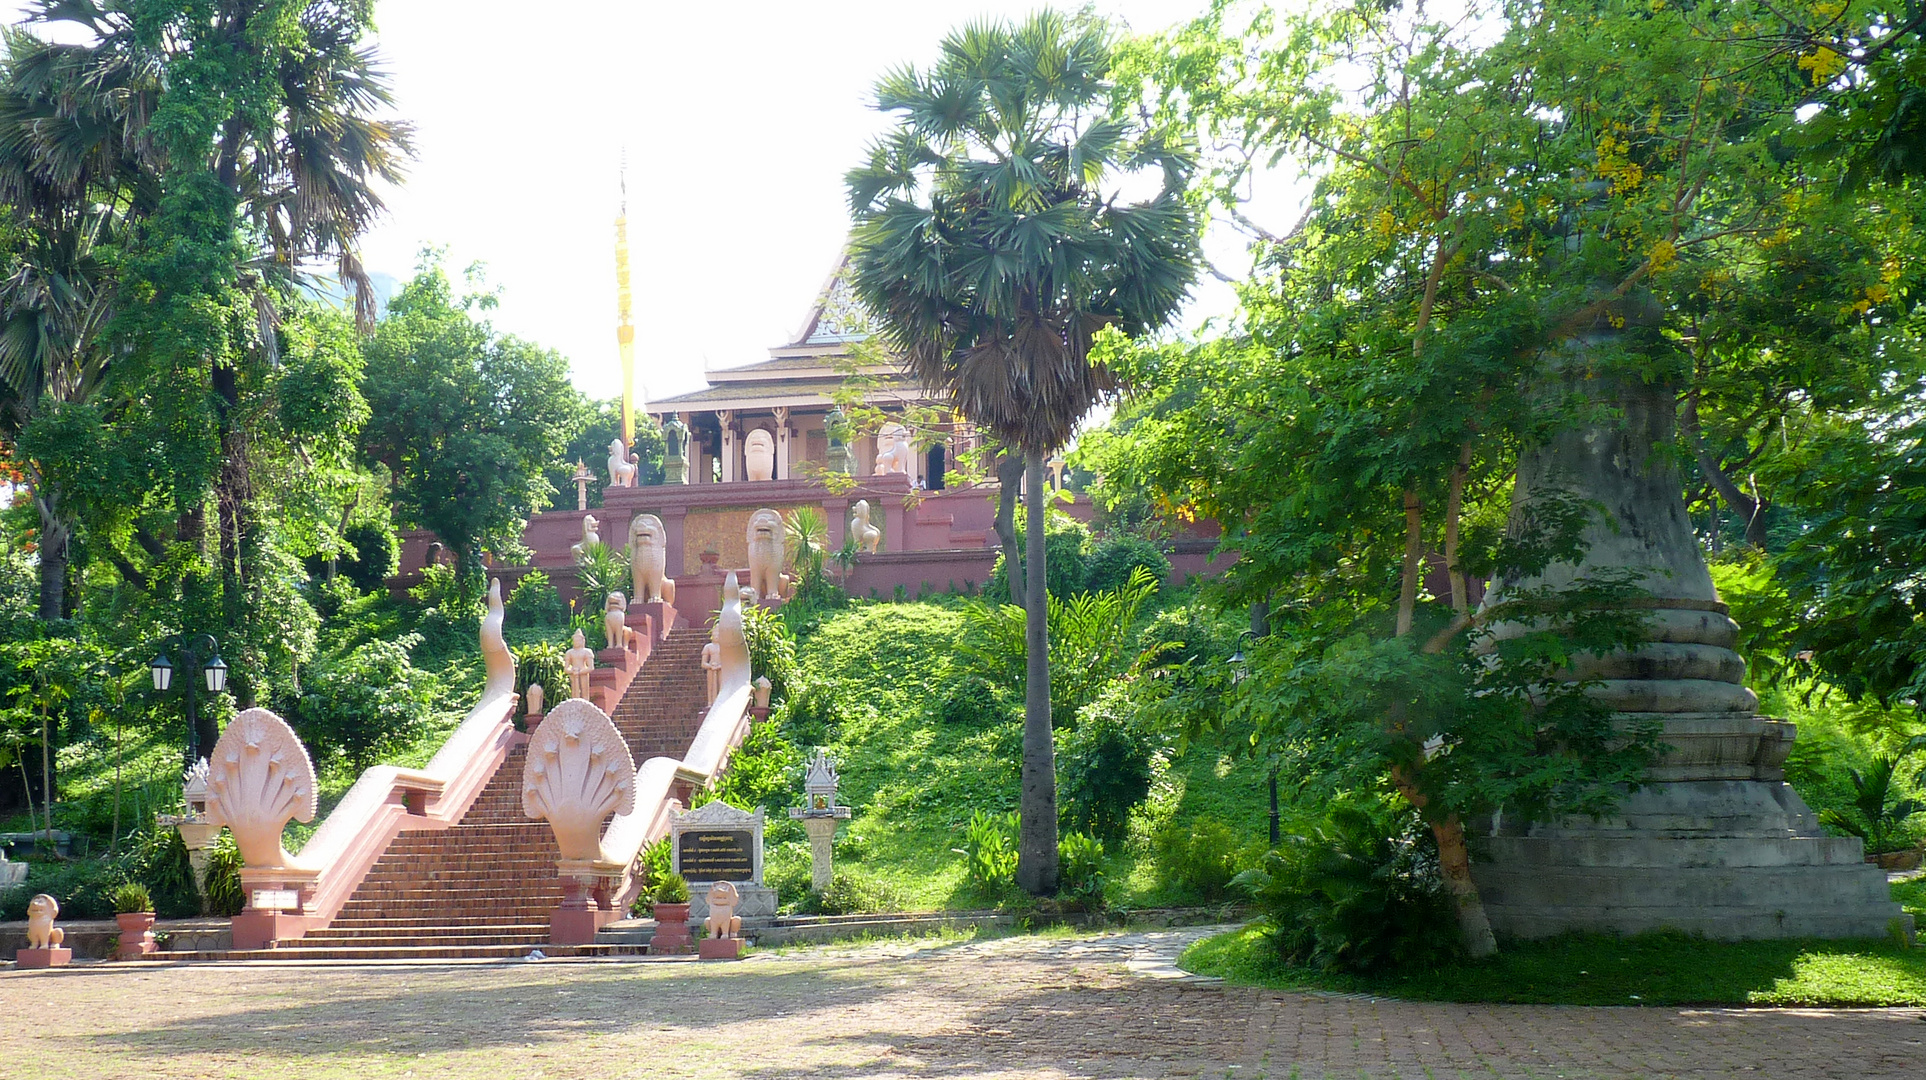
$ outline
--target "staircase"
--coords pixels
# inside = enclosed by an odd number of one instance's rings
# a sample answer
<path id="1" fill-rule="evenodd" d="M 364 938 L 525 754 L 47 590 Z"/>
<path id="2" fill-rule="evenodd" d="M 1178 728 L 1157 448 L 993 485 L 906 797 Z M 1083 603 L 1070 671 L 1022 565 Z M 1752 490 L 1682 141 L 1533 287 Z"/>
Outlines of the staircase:
<path id="1" fill-rule="evenodd" d="M 538 948 L 550 957 L 640 952 L 634 945 L 549 946 L 549 915 L 561 899 L 555 868 L 559 853 L 549 826 L 523 816 L 521 789 L 526 746 L 513 748 L 459 823 L 447 829 L 404 832 L 395 839 L 330 925 L 283 946 L 265 950 L 153 954 L 156 960 L 426 960 L 519 958 Z M 706 630 L 682 626 L 660 643 L 626 692 L 612 719 L 627 740 L 637 765 L 654 756 L 682 757 L 700 725 L 707 705 L 706 682 L 699 656 L 708 639 Z"/>

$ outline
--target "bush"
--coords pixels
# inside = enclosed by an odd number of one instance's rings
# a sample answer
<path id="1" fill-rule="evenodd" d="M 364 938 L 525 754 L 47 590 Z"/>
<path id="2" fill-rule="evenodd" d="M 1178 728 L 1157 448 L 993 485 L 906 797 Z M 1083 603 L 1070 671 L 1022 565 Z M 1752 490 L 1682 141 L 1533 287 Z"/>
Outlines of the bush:
<path id="1" fill-rule="evenodd" d="M 965 828 L 964 848 L 954 850 L 966 857 L 967 871 L 971 881 L 978 891 L 986 893 L 996 891 L 1013 882 L 1018 861 L 1014 837 L 1017 827 L 1017 815 L 1013 813 L 993 815 L 980 810 L 973 814 Z"/>
<path id="2" fill-rule="evenodd" d="M 395 640 L 369 640 L 343 656 L 318 661 L 309 668 L 307 688 L 296 709 L 298 733 L 320 758 L 339 757 L 356 770 L 371 764 L 382 751 L 409 743 L 431 714 L 435 691 L 433 677 L 414 668 L 408 652 L 421 641 L 417 635 L 405 635 Z"/>
<path id="3" fill-rule="evenodd" d="M 146 887 L 136 882 L 126 882 L 113 890 L 111 898 L 116 914 L 129 914 L 148 913 L 153 911 L 153 902 Z"/>
<path id="4" fill-rule="evenodd" d="M 653 891 L 653 899 L 656 904 L 677 904 L 688 903 L 690 898 L 688 883 L 682 875 L 672 872 L 663 876 L 656 884 Z"/>
<path id="5" fill-rule="evenodd" d="M 782 618 L 768 609 L 757 606 L 743 608 L 744 631 L 749 650 L 752 677 L 768 677 L 772 686 L 771 706 L 785 699 L 796 674 L 796 654 L 794 642 Z"/>
<path id="6" fill-rule="evenodd" d="M 1059 736 L 1056 761 L 1062 821 L 1067 827 L 1088 832 L 1099 839 L 1115 841 L 1124 837 L 1131 810 L 1148 798 L 1152 781 L 1153 740 L 1138 729 L 1127 683 L 1113 683 L 1079 713 L 1075 727 Z"/>
<path id="7" fill-rule="evenodd" d="M 576 571 L 581 597 L 577 604 L 580 611 L 594 612 L 598 628 L 607 593 L 614 592 L 628 593 L 632 585 L 629 556 L 626 547 L 594 542 L 584 548 Z"/>
<path id="8" fill-rule="evenodd" d="M 947 684 L 935 705 L 935 716 L 940 722 L 976 728 L 989 728 L 1012 720 L 1020 714 L 1021 702 L 1015 699 L 1010 689 L 974 674 L 965 674 Z"/>
<path id="9" fill-rule="evenodd" d="M 1153 849 L 1158 879 L 1162 884 L 1206 902 L 1215 903 L 1225 899 L 1232 881 L 1239 872 L 1239 839 L 1233 830 L 1223 823 L 1210 820 L 1196 820 L 1188 822 L 1172 822 L 1153 837 Z"/>
<path id="10" fill-rule="evenodd" d="M 510 624 L 521 627 L 552 627 L 561 625 L 568 617 L 568 610 L 545 572 L 534 570 L 523 575 L 505 601 L 505 617 Z"/>
<path id="11" fill-rule="evenodd" d="M 338 571 L 363 592 L 375 592 L 385 587 L 387 579 L 394 575 L 399 565 L 400 544 L 392 530 L 380 524 L 370 522 L 350 525 L 343 534 L 343 538 L 352 549 L 352 557 L 344 555 L 337 560 Z"/>
<path id="12" fill-rule="evenodd" d="M 1451 902 L 1442 882 L 1429 833 L 1412 813 L 1394 815 L 1380 805 L 1339 802 L 1303 836 L 1291 836 L 1256 869 L 1240 874 L 1237 880 L 1263 909 L 1283 960 L 1326 970 L 1362 973 L 1435 966 L 1458 956 L 1459 948 Z"/>
<path id="13" fill-rule="evenodd" d="M 162 918 L 192 917 L 200 914 L 201 903 L 188 850 L 177 830 L 156 825 L 132 837 L 127 853 L 120 858 L 118 870 L 121 879 L 138 882 L 148 888 L 155 912 Z"/>
<path id="14" fill-rule="evenodd" d="M 542 685 L 545 695 L 544 710 L 565 699 L 570 690 L 565 671 L 563 646 L 551 641 L 536 641 L 512 649 L 516 662 L 516 691 L 525 701 L 529 685 Z"/>
<path id="15" fill-rule="evenodd" d="M 1148 571 L 1160 586 L 1170 578 L 1171 562 L 1154 544 L 1137 536 L 1119 535 L 1097 544 L 1085 560 L 1084 590 L 1092 592 L 1117 589 L 1128 583 L 1134 570 L 1141 567 Z"/>
<path id="16" fill-rule="evenodd" d="M 901 903 L 893 889 L 884 881 L 858 872 L 838 870 L 834 875 L 830 886 L 819 893 L 812 893 L 802 906 L 807 913 L 830 915 L 852 915 L 885 913 L 901 910 Z"/>
<path id="17" fill-rule="evenodd" d="M 1102 902 L 1104 846 L 1098 839 L 1076 832 L 1064 834 L 1059 843 L 1059 870 L 1060 892 L 1091 907 Z"/>
<path id="18" fill-rule="evenodd" d="M 243 861 L 232 833 L 223 828 L 210 852 L 205 883 L 205 899 L 208 913 L 215 916 L 230 917 L 239 913 L 245 905 L 247 899 L 240 877 Z"/>
<path id="19" fill-rule="evenodd" d="M 1088 529 L 1083 523 L 1060 512 L 1047 514 L 1045 538 L 1046 589 L 1051 596 L 1063 599 L 1083 591 L 1086 572 L 1085 560 L 1090 541 Z M 1004 602 L 1011 600 L 1007 572 L 1000 550 L 982 594 L 989 599 Z M 1019 551 L 1027 551 L 1025 527 L 1020 521 L 1017 530 Z"/>

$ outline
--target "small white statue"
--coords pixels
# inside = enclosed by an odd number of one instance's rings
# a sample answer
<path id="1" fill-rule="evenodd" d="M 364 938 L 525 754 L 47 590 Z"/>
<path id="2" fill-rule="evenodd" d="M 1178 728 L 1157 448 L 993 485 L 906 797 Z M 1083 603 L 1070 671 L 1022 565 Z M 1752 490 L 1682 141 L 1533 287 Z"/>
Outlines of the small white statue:
<path id="1" fill-rule="evenodd" d="M 858 500 L 852 508 L 849 530 L 859 549 L 873 554 L 879 550 L 883 532 L 871 522 L 871 508 L 867 500 Z"/>
<path id="2" fill-rule="evenodd" d="M 760 676 L 755 680 L 753 693 L 756 708 L 764 710 L 768 709 L 773 686 L 767 676 Z"/>
<path id="3" fill-rule="evenodd" d="M 878 452 L 874 471 L 874 475 L 901 474 L 910 473 L 911 457 L 911 448 L 908 430 L 902 424 L 892 423 L 883 427 L 877 437 Z"/>
<path id="4" fill-rule="evenodd" d="M 735 912 L 740 903 L 739 889 L 730 881 L 717 881 L 710 888 L 707 898 L 710 913 L 706 923 L 709 938 L 719 940 L 740 938 L 742 929 L 742 920 Z"/>
<path id="5" fill-rule="evenodd" d="M 747 434 L 744 444 L 745 477 L 750 481 L 769 481 L 774 479 L 775 457 L 775 440 L 767 429 L 757 428 Z"/>
<path id="6" fill-rule="evenodd" d="M 611 441 L 609 448 L 608 469 L 610 476 L 610 487 L 635 487 L 639 468 L 637 460 L 629 455 L 621 439 L 617 437 Z"/>
<path id="7" fill-rule="evenodd" d="M 627 647 L 631 630 L 626 624 L 626 610 L 627 602 L 622 592 L 617 591 L 608 593 L 605 602 L 604 628 L 605 634 L 605 647 L 613 649 Z"/>
<path id="8" fill-rule="evenodd" d="M 580 541 L 570 547 L 572 558 L 578 564 L 585 561 L 587 550 L 590 546 L 601 543 L 601 539 L 597 530 L 599 523 L 593 515 L 585 514 L 582 525 L 582 533 Z"/>
<path id="9" fill-rule="evenodd" d="M 572 697 L 585 699 L 589 697 L 590 680 L 596 664 L 595 651 L 586 647 L 584 631 L 577 629 L 572 637 L 574 647 L 564 653 L 564 670 L 570 680 Z"/>
<path id="10" fill-rule="evenodd" d="M 713 704 L 718 694 L 721 671 L 722 670 L 720 645 L 712 641 L 704 646 L 700 657 L 701 666 L 705 674 L 707 699 L 709 704 Z"/>
<path id="11" fill-rule="evenodd" d="M 49 949 L 62 946 L 65 934 L 63 930 L 54 925 L 60 909 L 58 901 L 49 894 L 38 894 L 30 900 L 28 908 L 27 931 L 27 947 L 31 949 Z"/>
<path id="12" fill-rule="evenodd" d="M 781 597 L 781 573 L 785 551 L 784 523 L 780 513 L 766 508 L 757 510 L 751 515 L 746 532 L 749 567 L 749 586 L 755 589 L 761 598 L 774 600 Z"/>
<path id="13" fill-rule="evenodd" d="M 651 514 L 639 514 L 630 521 L 629 540 L 631 552 L 632 595 L 637 603 L 663 602 L 674 605 L 675 581 L 666 575 L 666 531 L 660 518 Z"/>
<path id="14" fill-rule="evenodd" d="M 535 683 L 528 686 L 525 695 L 526 707 L 525 711 L 527 715 L 538 716 L 543 714 L 545 692 L 541 684 Z"/>
<path id="15" fill-rule="evenodd" d="M 745 586 L 738 590 L 738 597 L 743 604 L 752 606 L 756 604 L 760 601 L 760 596 L 756 588 Z"/>

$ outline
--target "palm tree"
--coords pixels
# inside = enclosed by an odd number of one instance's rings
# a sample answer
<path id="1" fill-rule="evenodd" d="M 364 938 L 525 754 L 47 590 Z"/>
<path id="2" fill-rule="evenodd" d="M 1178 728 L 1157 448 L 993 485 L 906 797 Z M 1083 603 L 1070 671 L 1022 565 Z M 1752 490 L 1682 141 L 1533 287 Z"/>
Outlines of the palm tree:
<path id="1" fill-rule="evenodd" d="M 992 20 L 953 31 L 929 70 L 904 67 L 878 82 L 877 107 L 898 121 L 846 178 L 855 222 L 851 283 L 912 375 L 1004 445 L 1023 454 L 1028 523 L 1025 588 L 1027 673 L 1018 883 L 1033 894 L 1053 893 L 1057 884 L 1057 821 L 1045 603 L 1043 461 L 1116 385 L 1112 374 L 1089 358 L 1093 341 L 1106 327 L 1134 336 L 1156 329 L 1176 312 L 1197 272 L 1196 224 L 1181 197 L 1193 160 L 1170 132 L 1146 128 L 1109 78 L 1116 46 L 1105 23 L 1045 11 L 1017 24 Z M 1123 197 L 1117 185 L 1151 179 L 1155 194 L 1138 202 Z"/>

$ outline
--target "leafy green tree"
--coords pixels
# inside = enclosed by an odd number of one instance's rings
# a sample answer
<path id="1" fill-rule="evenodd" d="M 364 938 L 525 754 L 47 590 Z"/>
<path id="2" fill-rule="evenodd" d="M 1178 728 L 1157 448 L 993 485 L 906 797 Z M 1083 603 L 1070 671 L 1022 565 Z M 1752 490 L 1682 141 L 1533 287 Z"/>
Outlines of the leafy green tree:
<path id="1" fill-rule="evenodd" d="M 435 253 L 427 253 L 415 279 L 405 285 L 366 344 L 367 375 L 362 386 L 373 413 L 364 434 L 364 451 L 394 477 L 394 501 L 402 523 L 432 530 L 455 555 L 462 578 L 480 579 L 482 550 L 515 550 L 528 515 L 545 508 L 556 494 L 544 473 L 565 452 L 585 411 L 580 395 L 568 382 L 567 362 L 558 354 L 513 337 L 501 337 L 475 315 L 492 307 L 492 298 L 472 294 L 458 299 Z"/>
<path id="2" fill-rule="evenodd" d="M 551 466 L 546 475 L 551 485 L 573 506 L 575 464 L 579 461 L 587 465 L 593 478 L 588 488 L 589 506 L 596 509 L 602 505 L 602 492 L 608 481 L 606 462 L 611 441 L 620 438 L 622 428 L 619 398 L 598 402 L 580 401 L 582 412 L 577 422 L 579 431 L 570 441 L 563 458 Z M 645 486 L 662 483 L 662 432 L 651 416 L 637 415 L 635 439 L 629 450 L 638 460 L 637 485 Z"/>
<path id="3" fill-rule="evenodd" d="M 1092 343 L 1107 328 L 1131 335 L 1153 332 L 1175 313 L 1196 273 L 1196 224 L 1183 199 L 1190 154 L 1165 128 L 1147 127 L 1110 79 L 1116 51 L 1109 29 L 1098 21 L 1044 12 L 1017 24 L 984 21 L 951 33 L 930 69 L 902 68 L 877 84 L 877 106 L 898 121 L 847 179 L 856 226 L 851 265 L 855 292 L 881 323 L 882 337 L 923 385 L 943 395 L 995 440 L 1024 454 L 1029 519 L 1044 519 L 1043 461 L 1115 384 L 1108 370 L 1091 360 Z M 1046 620 L 1044 530 L 1033 529 L 1028 539 L 1026 704 L 1018 883 L 1033 895 L 1056 891 L 1059 854 Z M 1155 194 L 1138 202 L 1118 188 L 1141 173 L 1160 174 Z"/>

